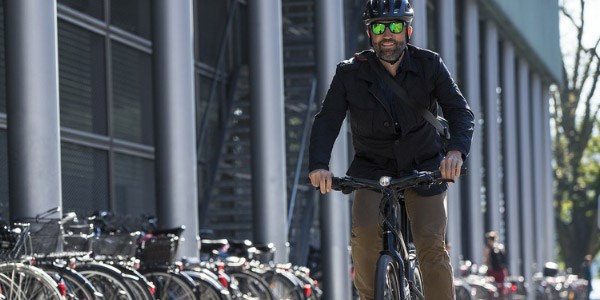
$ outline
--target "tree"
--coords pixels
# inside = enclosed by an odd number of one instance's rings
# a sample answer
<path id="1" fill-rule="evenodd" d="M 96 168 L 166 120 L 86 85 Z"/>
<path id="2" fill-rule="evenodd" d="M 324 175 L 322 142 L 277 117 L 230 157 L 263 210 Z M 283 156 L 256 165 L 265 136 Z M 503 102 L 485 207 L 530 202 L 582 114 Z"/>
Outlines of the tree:
<path id="1" fill-rule="evenodd" d="M 559 251 L 559 258 L 563 260 L 566 266 L 577 272 L 585 254 L 596 254 L 600 248 L 599 228 L 597 223 L 598 209 L 597 199 L 600 195 L 600 139 L 598 113 L 600 106 L 600 93 L 596 92 L 600 73 L 600 57 L 597 52 L 600 38 L 591 46 L 586 47 L 584 42 L 585 26 L 585 0 L 579 0 L 578 9 L 564 4 L 572 4 L 576 2 L 563 0 L 560 7 L 562 16 L 566 19 L 569 27 L 566 31 L 576 34 L 577 43 L 563 43 L 563 53 L 569 54 L 563 56 L 563 82 L 551 92 L 552 99 L 554 127 L 553 127 L 554 176 L 556 187 L 554 195 Z"/>

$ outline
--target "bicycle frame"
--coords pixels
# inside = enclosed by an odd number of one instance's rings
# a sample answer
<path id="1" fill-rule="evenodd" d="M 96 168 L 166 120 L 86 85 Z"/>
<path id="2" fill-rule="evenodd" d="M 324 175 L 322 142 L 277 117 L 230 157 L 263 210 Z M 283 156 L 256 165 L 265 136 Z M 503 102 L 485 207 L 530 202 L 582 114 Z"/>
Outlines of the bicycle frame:
<path id="1" fill-rule="evenodd" d="M 378 298 L 384 296 L 386 291 L 402 299 L 406 299 L 406 292 L 420 299 L 425 299 L 419 288 L 422 288 L 422 281 L 418 287 L 418 267 L 416 257 L 410 245 L 410 226 L 404 204 L 404 190 L 418 186 L 429 186 L 433 184 L 442 184 L 454 181 L 440 177 L 442 172 L 438 171 L 414 171 L 411 175 L 395 178 L 384 176 L 377 180 L 348 177 L 332 177 L 332 188 L 347 194 L 358 189 L 368 189 L 382 194 L 380 212 L 384 216 L 382 225 L 383 235 L 383 248 L 377 262 L 375 285 L 384 284 L 383 290 L 376 288 L 375 296 Z M 395 278 L 389 278 L 393 272 Z"/>
<path id="2" fill-rule="evenodd" d="M 409 289 L 416 293 L 421 300 L 425 298 L 415 287 L 415 279 L 416 257 L 411 258 L 411 254 L 408 248 L 411 240 L 410 225 L 405 207 L 404 198 L 404 190 L 395 191 L 389 188 L 381 188 L 382 195 L 380 210 L 384 217 L 384 221 L 382 225 L 383 233 L 383 249 L 380 254 L 388 254 L 395 258 L 400 270 L 403 270 L 406 281 L 398 279 L 401 285 L 401 294 L 403 298 L 406 298 L 405 292 L 406 288 L 405 284 L 408 283 Z"/>

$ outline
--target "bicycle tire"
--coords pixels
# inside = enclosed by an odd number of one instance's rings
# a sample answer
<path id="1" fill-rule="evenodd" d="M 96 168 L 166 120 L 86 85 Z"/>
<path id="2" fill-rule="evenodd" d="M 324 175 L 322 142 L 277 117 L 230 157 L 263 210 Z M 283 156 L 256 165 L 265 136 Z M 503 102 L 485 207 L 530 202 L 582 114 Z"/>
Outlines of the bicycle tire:
<path id="1" fill-rule="evenodd" d="M 376 300 L 405 299 L 404 294 L 404 290 L 402 289 L 401 280 L 404 280 L 403 275 L 395 259 L 391 256 L 387 254 L 382 254 L 378 259 L 376 267 L 375 286 L 374 285 L 375 291 L 374 295 Z"/>
<path id="2" fill-rule="evenodd" d="M 206 300 L 230 300 L 231 298 L 229 290 L 222 285 L 217 279 L 208 272 L 200 271 L 188 270 L 184 272 L 188 275 L 195 281 L 199 288 L 201 299 Z"/>
<path id="3" fill-rule="evenodd" d="M 130 287 L 133 294 L 134 299 L 139 300 L 155 300 L 154 294 L 154 287 L 152 283 L 142 274 L 136 270 L 130 267 L 118 264 L 110 264 L 115 267 L 121 271 L 126 282 Z"/>
<path id="4" fill-rule="evenodd" d="M 464 285 L 457 285 L 456 284 L 455 289 L 456 300 L 471 300 L 471 293 L 469 289 Z"/>
<path id="5" fill-rule="evenodd" d="M 155 285 L 155 298 L 162 300 L 185 300 L 200 299 L 200 293 L 197 285 L 192 278 L 185 273 L 173 270 L 151 269 L 142 271 L 143 275 Z"/>
<path id="6" fill-rule="evenodd" d="M 422 274 L 419 266 L 415 265 L 413 272 L 413 281 L 411 285 L 410 286 L 410 299 L 420 299 L 420 300 L 424 299 L 424 291 L 423 287 Z"/>
<path id="7" fill-rule="evenodd" d="M 4 294 L 7 292 L 10 292 L 10 286 L 14 284 L 10 278 L 4 274 L 0 272 L 0 299 L 5 300 L 6 298 Z M 20 290 L 16 289 L 12 292 L 17 294 L 18 295 L 14 298 L 21 299 L 25 299 L 26 295 L 22 294 Z"/>
<path id="8" fill-rule="evenodd" d="M 95 262 L 89 262 L 77 266 L 76 270 L 90 281 L 99 292 L 103 294 L 106 299 L 137 300 L 133 298 L 134 293 L 126 282 L 121 271 L 114 267 L 103 263 Z"/>
<path id="9" fill-rule="evenodd" d="M 96 289 L 86 277 L 79 273 L 69 268 L 62 267 L 51 265 L 44 265 L 40 268 L 52 277 L 64 283 L 67 292 L 66 299 L 91 300 L 99 298 L 103 298 L 103 295 L 99 292 Z"/>
<path id="10" fill-rule="evenodd" d="M 4 274 L 6 278 L 10 279 L 10 283 L 1 287 L 5 297 L 11 300 L 55 300 L 62 299 L 62 296 L 59 291 L 57 283 L 47 274 L 42 270 L 36 267 L 19 263 L 6 263 L 0 265 L 0 274 Z"/>
<path id="11" fill-rule="evenodd" d="M 270 290 L 275 297 L 275 299 L 302 300 L 305 299 L 303 291 L 303 287 L 300 286 L 299 281 L 294 275 L 289 272 L 283 270 L 277 269 L 271 269 L 273 270 L 268 270 L 261 275 L 269 285 Z"/>
<path id="12" fill-rule="evenodd" d="M 243 299 L 254 299 L 267 300 L 276 299 L 272 292 L 268 283 L 260 276 L 250 271 L 242 270 L 234 270 L 227 273 L 232 279 L 236 281 L 239 290 L 242 294 Z"/>

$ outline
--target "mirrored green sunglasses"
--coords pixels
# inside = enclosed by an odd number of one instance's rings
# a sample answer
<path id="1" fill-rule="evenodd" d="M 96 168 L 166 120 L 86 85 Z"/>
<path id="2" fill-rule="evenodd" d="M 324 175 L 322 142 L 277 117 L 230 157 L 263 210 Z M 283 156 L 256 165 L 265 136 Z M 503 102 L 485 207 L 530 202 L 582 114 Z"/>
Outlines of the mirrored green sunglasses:
<path id="1" fill-rule="evenodd" d="M 375 22 L 370 24 L 370 29 L 373 34 L 378 35 L 383 34 L 385 31 L 386 27 L 388 27 L 391 33 L 397 34 L 402 32 L 404 26 L 404 22 L 402 21 L 395 21 L 397 22 L 385 23 L 381 23 Z"/>

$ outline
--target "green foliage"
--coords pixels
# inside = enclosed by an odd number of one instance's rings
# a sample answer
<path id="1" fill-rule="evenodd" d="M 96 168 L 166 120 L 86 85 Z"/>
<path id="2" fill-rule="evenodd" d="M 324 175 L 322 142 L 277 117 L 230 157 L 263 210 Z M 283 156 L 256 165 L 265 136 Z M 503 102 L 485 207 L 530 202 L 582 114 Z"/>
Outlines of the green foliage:
<path id="1" fill-rule="evenodd" d="M 600 75 L 600 57 L 596 51 L 600 40 L 592 47 L 587 47 L 582 43 L 583 21 L 586 1 L 580 1 L 581 6 L 576 16 L 561 6 L 562 15 L 570 21 L 571 30 L 577 34 L 578 44 L 564 45 L 573 56 L 565 56 L 565 60 L 569 59 L 571 63 L 563 65 L 564 82 L 552 92 L 553 108 L 553 138 L 555 194 L 555 206 L 556 224 L 559 246 L 559 257 L 565 265 L 577 271 L 585 254 L 596 254 L 600 248 L 600 241 L 597 220 L 597 200 L 600 193 L 600 137 L 598 115 L 599 107 L 596 89 Z M 565 69 L 564 65 L 573 66 L 570 70 Z"/>

